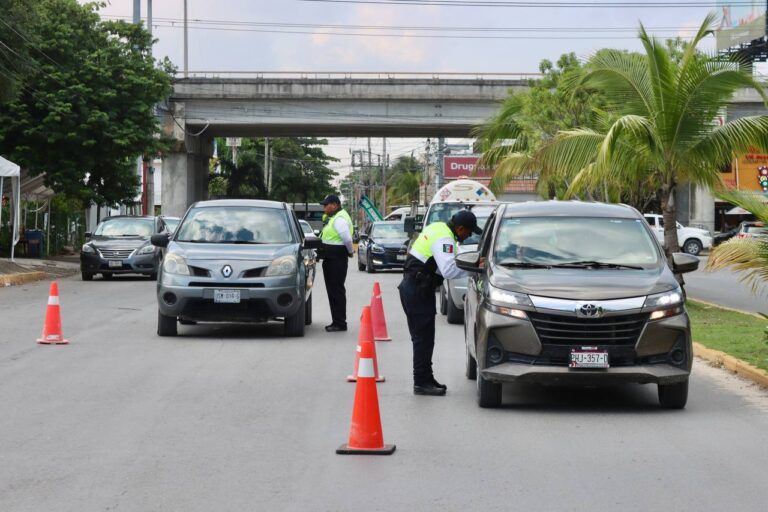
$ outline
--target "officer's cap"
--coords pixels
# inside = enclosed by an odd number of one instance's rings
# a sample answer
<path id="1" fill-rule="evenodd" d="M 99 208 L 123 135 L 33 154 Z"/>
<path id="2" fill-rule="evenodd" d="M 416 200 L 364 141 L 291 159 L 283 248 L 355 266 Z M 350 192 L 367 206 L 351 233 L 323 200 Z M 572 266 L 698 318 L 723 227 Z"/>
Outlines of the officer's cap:
<path id="1" fill-rule="evenodd" d="M 334 194 L 329 194 L 319 203 L 324 206 L 332 203 L 339 204 L 340 206 L 341 202 L 339 196 Z"/>
<path id="2" fill-rule="evenodd" d="M 477 222 L 476 216 L 472 212 L 468 210 L 460 210 L 451 217 L 451 220 L 454 226 L 461 226 L 465 227 L 469 229 L 475 234 L 481 234 L 483 230 L 478 227 Z"/>

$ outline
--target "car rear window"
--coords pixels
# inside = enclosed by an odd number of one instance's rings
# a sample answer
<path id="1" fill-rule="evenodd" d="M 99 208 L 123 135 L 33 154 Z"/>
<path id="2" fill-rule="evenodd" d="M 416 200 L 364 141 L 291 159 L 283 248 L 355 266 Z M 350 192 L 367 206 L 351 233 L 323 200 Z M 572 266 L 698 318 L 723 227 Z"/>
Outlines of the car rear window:
<path id="1" fill-rule="evenodd" d="M 393 239 L 397 240 L 399 239 L 407 239 L 407 234 L 405 233 L 403 224 L 375 224 L 372 229 L 371 237 L 374 238 Z"/>
<path id="2" fill-rule="evenodd" d="M 295 241 L 285 211 L 281 209 L 257 207 L 233 206 L 231 207 L 203 207 L 195 208 L 190 211 L 177 231 L 176 241 L 183 242 L 214 243 L 231 243 L 276 244 L 291 243 Z"/>
<path id="3" fill-rule="evenodd" d="M 154 220 L 143 218 L 117 218 L 113 219 L 108 219 L 99 224 L 94 234 L 95 236 L 114 237 L 119 237 L 123 236 L 128 237 L 137 236 L 144 237 L 148 237 L 152 235 L 154 230 Z"/>

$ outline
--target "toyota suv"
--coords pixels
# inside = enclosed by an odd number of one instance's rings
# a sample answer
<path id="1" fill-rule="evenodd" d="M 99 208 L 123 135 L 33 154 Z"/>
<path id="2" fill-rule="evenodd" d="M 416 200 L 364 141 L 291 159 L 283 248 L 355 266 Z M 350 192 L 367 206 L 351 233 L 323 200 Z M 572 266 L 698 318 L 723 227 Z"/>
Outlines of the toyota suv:
<path id="1" fill-rule="evenodd" d="M 216 200 L 199 202 L 192 205 L 173 234 L 164 233 L 152 236 L 152 244 L 166 248 L 157 283 L 158 317 L 157 333 L 161 336 L 177 335 L 177 323 L 192 324 L 199 322 L 265 322 L 280 318 L 287 336 L 303 336 L 305 329 L 312 321 L 312 286 L 315 274 L 315 250 L 320 244 L 318 239 L 305 239 L 295 214 L 285 203 L 257 200 Z"/>
<path id="2" fill-rule="evenodd" d="M 684 295 L 674 274 L 697 270 L 699 258 L 678 252 L 667 262 L 661 247 L 639 212 L 628 206 L 578 202 L 549 201 L 503 204 L 488 219 L 477 251 L 457 255 L 457 266 L 471 272 L 465 299 L 466 376 L 477 381 L 480 407 L 495 407 L 501 404 L 503 382 L 587 385 L 622 383 L 656 383 L 661 406 L 683 409 L 687 401 L 689 376 L 692 365 L 692 347 L 689 321 L 684 304 Z"/>

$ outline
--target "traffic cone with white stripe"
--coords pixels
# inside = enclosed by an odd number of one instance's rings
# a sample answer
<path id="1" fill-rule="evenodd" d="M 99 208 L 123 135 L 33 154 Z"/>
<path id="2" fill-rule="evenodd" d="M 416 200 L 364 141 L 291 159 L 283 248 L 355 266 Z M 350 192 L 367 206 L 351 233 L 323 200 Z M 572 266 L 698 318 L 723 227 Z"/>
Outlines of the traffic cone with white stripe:
<path id="1" fill-rule="evenodd" d="M 361 315 L 361 324 L 358 339 L 358 344 L 356 350 L 356 355 L 353 374 L 346 376 L 347 382 L 356 382 L 359 368 L 359 364 L 361 356 L 362 344 L 365 342 L 371 342 L 372 345 L 374 372 L 376 382 L 385 382 L 385 377 L 379 374 L 376 352 L 371 319 L 371 310 L 370 306 L 363 306 L 363 311 Z"/>
<path id="2" fill-rule="evenodd" d="M 40 344 L 69 344 L 68 340 L 64 339 L 61 322 L 59 296 L 57 281 L 52 281 L 50 288 L 48 302 L 42 335 L 37 341 Z"/>
<path id="3" fill-rule="evenodd" d="M 381 295 L 381 291 L 379 283 L 375 281 L 373 289 L 373 294 L 371 300 L 372 320 L 374 340 L 377 341 L 391 341 L 391 337 L 388 335 L 382 300 Z"/>
<path id="4" fill-rule="evenodd" d="M 358 345 L 359 353 L 359 364 L 356 370 L 357 381 L 348 443 L 341 446 L 336 450 L 336 454 L 356 454 L 391 455 L 395 450 L 395 445 L 384 445 L 378 401 L 375 368 L 375 343 L 370 337 L 364 340 L 362 335 Z M 362 324 L 370 323 L 370 306 L 365 306 L 363 311 Z"/>

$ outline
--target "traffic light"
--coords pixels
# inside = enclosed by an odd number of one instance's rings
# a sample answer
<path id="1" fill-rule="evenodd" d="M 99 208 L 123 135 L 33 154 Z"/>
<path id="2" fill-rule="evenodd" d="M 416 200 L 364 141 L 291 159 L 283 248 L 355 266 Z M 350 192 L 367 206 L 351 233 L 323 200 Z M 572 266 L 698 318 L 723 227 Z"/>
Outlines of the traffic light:
<path id="1" fill-rule="evenodd" d="M 768 192 L 768 166 L 759 166 L 758 169 L 758 180 L 763 192 Z"/>

